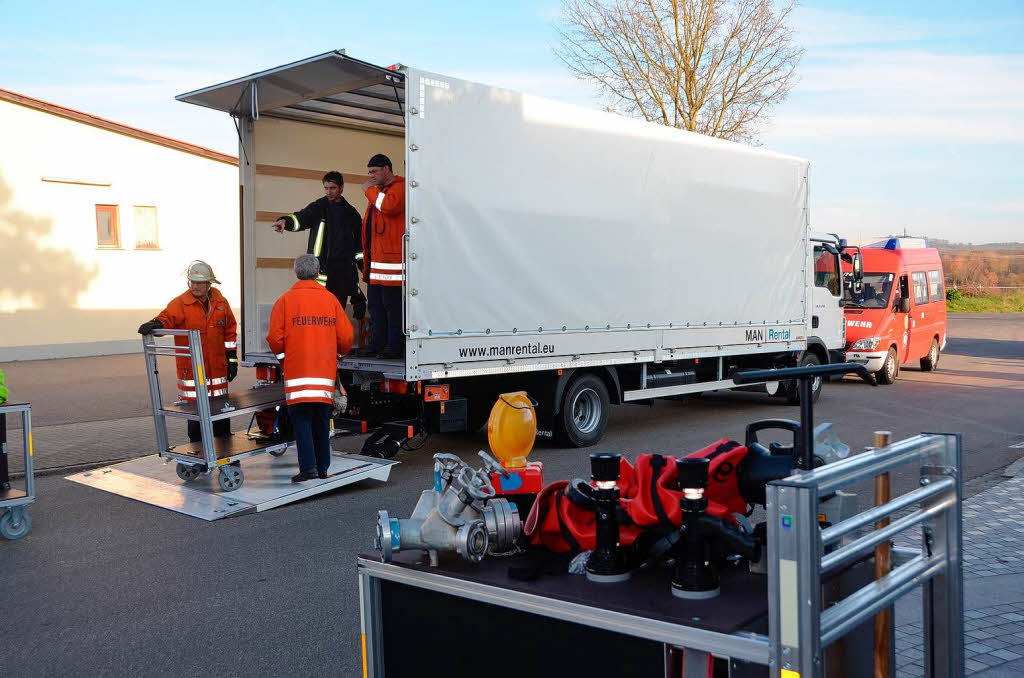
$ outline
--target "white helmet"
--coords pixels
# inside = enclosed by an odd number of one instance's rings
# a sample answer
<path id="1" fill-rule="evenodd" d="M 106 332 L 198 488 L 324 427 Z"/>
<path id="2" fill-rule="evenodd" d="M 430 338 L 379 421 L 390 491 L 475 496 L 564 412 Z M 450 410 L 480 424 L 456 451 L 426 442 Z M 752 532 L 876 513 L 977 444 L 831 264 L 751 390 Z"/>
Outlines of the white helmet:
<path id="1" fill-rule="evenodd" d="M 189 265 L 187 272 L 187 277 L 189 281 L 200 282 L 220 283 L 215 276 L 211 266 L 202 260 L 194 260 Z"/>

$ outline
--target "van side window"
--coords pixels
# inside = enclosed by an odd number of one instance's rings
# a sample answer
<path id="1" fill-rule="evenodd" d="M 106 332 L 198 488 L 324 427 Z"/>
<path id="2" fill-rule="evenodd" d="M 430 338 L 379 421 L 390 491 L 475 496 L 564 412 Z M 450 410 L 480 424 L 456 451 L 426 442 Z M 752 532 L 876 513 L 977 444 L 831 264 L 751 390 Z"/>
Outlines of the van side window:
<path id="1" fill-rule="evenodd" d="M 837 257 L 820 246 L 815 246 L 813 251 L 814 263 L 815 286 L 828 289 L 832 295 L 837 297 L 841 295 L 841 280 L 838 265 Z"/>
<path id="2" fill-rule="evenodd" d="M 929 299 L 929 295 L 927 278 L 925 272 L 913 272 L 912 276 L 914 296 L 915 305 L 928 303 Z"/>
<path id="3" fill-rule="evenodd" d="M 928 276 L 931 302 L 940 301 L 944 300 L 943 279 L 940 271 L 936 270 L 928 271 Z"/>

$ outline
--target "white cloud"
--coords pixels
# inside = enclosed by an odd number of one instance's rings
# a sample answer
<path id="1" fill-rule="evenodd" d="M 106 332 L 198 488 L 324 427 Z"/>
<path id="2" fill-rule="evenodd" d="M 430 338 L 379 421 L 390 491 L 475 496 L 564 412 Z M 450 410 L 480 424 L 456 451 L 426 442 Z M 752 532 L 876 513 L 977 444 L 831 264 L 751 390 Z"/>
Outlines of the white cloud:
<path id="1" fill-rule="evenodd" d="M 869 17 L 856 14 L 800 6 L 793 12 L 791 25 L 798 43 L 808 48 L 828 46 L 901 42 L 923 39 L 934 32 L 934 28 L 921 21 L 904 18 L 882 17 Z"/>
<path id="2" fill-rule="evenodd" d="M 1024 141 L 1024 57 L 1017 55 L 949 55 L 918 51 L 837 50 L 830 52 L 828 58 L 815 60 L 801 69 L 802 79 L 791 100 L 779 110 L 770 134 L 774 138 L 796 138 L 839 135 L 956 141 Z"/>

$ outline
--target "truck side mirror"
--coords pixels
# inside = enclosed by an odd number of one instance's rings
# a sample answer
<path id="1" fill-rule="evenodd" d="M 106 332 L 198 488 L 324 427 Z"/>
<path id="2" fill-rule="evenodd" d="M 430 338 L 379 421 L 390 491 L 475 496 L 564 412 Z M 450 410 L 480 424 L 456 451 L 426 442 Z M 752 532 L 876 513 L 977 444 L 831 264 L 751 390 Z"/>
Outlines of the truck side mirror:
<path id="1" fill-rule="evenodd" d="M 909 313 L 911 310 L 911 306 L 910 299 L 906 297 L 902 297 L 899 301 L 899 313 Z"/>
<path id="2" fill-rule="evenodd" d="M 858 251 L 853 255 L 852 267 L 854 280 L 859 281 L 863 279 L 863 261 L 861 253 Z"/>

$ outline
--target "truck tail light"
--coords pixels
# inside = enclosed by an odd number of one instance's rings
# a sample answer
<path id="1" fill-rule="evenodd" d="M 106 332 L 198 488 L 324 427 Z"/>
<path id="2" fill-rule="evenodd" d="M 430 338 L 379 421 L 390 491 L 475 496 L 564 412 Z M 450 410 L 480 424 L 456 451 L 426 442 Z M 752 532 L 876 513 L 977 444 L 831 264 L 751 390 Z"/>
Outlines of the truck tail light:
<path id="1" fill-rule="evenodd" d="M 385 377 L 382 386 L 382 391 L 387 393 L 407 395 L 409 391 L 409 383 L 403 380 L 392 379 Z"/>

